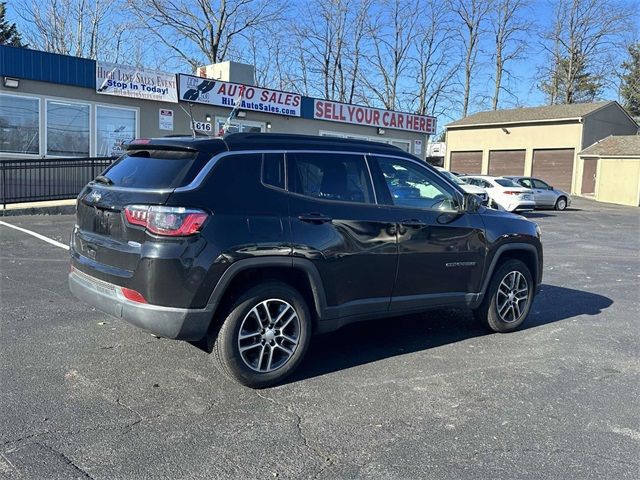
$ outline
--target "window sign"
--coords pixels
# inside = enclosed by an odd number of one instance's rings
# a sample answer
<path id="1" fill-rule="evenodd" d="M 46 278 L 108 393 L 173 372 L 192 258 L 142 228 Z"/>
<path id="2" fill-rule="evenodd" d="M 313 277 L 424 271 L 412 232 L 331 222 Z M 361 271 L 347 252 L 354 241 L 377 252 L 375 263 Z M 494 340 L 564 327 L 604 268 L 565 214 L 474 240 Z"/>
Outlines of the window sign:
<path id="1" fill-rule="evenodd" d="M 46 135 L 47 137 L 47 150 L 45 154 L 55 156 L 71 156 L 88 157 L 90 144 L 90 122 L 89 124 L 90 109 L 89 105 L 83 104 L 52 101 L 47 101 Z"/>
<path id="2" fill-rule="evenodd" d="M 0 152 L 26 154 L 39 154 L 39 100 L 35 98 L 0 94 Z"/>
<path id="3" fill-rule="evenodd" d="M 159 109 L 159 130 L 166 130 L 173 131 L 174 127 L 174 114 L 173 110 L 167 109 Z"/>
<path id="4" fill-rule="evenodd" d="M 136 137 L 136 110 L 103 106 L 96 106 L 96 127 L 97 133 L 96 142 L 96 152 L 97 156 L 120 156 L 124 151 L 125 145 Z"/>
<path id="5" fill-rule="evenodd" d="M 417 155 L 422 155 L 422 140 L 418 139 L 415 139 L 414 142 L 414 153 Z"/>

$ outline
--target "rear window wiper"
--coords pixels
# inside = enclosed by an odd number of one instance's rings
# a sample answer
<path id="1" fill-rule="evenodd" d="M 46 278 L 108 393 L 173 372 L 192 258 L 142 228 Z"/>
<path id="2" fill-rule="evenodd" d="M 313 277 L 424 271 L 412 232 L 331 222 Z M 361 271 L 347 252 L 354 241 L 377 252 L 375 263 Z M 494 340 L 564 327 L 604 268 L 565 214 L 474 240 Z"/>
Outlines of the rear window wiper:
<path id="1" fill-rule="evenodd" d="M 113 185 L 113 181 L 109 178 L 103 175 L 99 175 L 93 180 L 96 182 L 108 185 Z"/>

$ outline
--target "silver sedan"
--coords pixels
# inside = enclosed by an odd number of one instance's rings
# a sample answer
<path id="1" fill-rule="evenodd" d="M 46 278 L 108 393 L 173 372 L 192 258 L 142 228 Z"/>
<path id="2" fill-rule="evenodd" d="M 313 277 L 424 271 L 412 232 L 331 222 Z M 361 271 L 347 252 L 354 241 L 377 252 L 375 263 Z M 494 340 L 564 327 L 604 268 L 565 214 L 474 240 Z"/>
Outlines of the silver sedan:
<path id="1" fill-rule="evenodd" d="M 507 178 L 524 187 L 531 189 L 533 191 L 536 208 L 553 208 L 557 210 L 564 210 L 571 205 L 571 197 L 568 193 L 550 186 L 547 182 L 533 177 L 507 176 Z"/>

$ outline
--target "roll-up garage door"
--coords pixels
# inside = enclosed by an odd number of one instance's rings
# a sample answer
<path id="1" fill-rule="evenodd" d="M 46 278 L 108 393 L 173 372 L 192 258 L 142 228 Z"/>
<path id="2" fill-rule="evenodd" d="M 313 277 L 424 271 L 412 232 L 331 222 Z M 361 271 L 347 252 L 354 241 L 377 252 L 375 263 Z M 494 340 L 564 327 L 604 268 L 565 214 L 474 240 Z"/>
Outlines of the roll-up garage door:
<path id="1" fill-rule="evenodd" d="M 574 153 L 574 149 L 548 149 L 543 150 L 534 150 L 533 157 L 532 176 L 539 178 L 547 182 L 556 188 L 569 192 L 571 191 L 573 173 Z"/>
<path id="2" fill-rule="evenodd" d="M 489 175 L 497 176 L 514 175 L 520 176 L 524 174 L 525 154 L 525 150 L 502 150 L 498 151 L 489 151 L 489 167 L 488 171 Z"/>
<path id="3" fill-rule="evenodd" d="M 462 174 L 480 174 L 482 166 L 482 151 L 461 152 L 451 151 L 451 158 L 449 170 L 455 172 Z"/>

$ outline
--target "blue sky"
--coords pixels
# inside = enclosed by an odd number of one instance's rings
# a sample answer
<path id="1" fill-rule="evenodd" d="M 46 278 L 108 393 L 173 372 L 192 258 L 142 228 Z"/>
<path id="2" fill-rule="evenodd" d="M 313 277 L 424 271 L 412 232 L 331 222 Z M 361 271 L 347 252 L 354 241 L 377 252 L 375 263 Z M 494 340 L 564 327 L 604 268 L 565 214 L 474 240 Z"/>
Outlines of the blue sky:
<path id="1" fill-rule="evenodd" d="M 514 94 L 513 98 L 503 93 L 501 97 L 501 107 L 506 108 L 518 106 L 533 106 L 545 103 L 544 94 L 537 88 L 539 67 L 545 63 L 545 56 L 541 46 L 539 32 L 550 28 L 554 20 L 553 15 L 553 2 L 549 0 L 531 0 L 529 7 L 523 16 L 532 23 L 535 32 L 526 39 L 528 45 L 527 58 L 514 61 L 509 67 L 513 75 L 508 85 Z M 492 45 L 491 33 L 487 32 L 479 48 L 485 53 L 480 56 L 480 60 L 472 88 L 472 97 L 469 109 L 470 113 L 490 108 L 490 98 L 493 93 L 492 66 L 490 56 Z M 618 0 L 628 3 L 630 11 L 636 13 L 629 36 L 638 40 L 640 29 L 640 0 Z M 8 17 L 11 22 L 16 22 L 20 30 L 24 30 L 22 26 L 23 20 L 16 15 L 17 2 L 9 0 L 8 5 Z M 601 96 L 607 99 L 618 99 L 617 89 L 613 86 L 608 86 L 603 92 Z M 456 107 L 452 105 L 444 116 L 453 119 L 460 117 Z M 294 16 L 296 12 L 296 5 L 302 5 L 303 0 L 292 0 L 291 8 Z M 154 67 L 155 58 L 149 56 L 148 61 L 143 57 L 143 63 L 150 67 Z M 179 70 L 187 73 L 190 69 L 186 66 L 179 68 L 169 68 L 169 70 Z M 121 11 L 113 14 L 122 19 Z M 155 41 L 150 34 L 150 39 Z"/>

